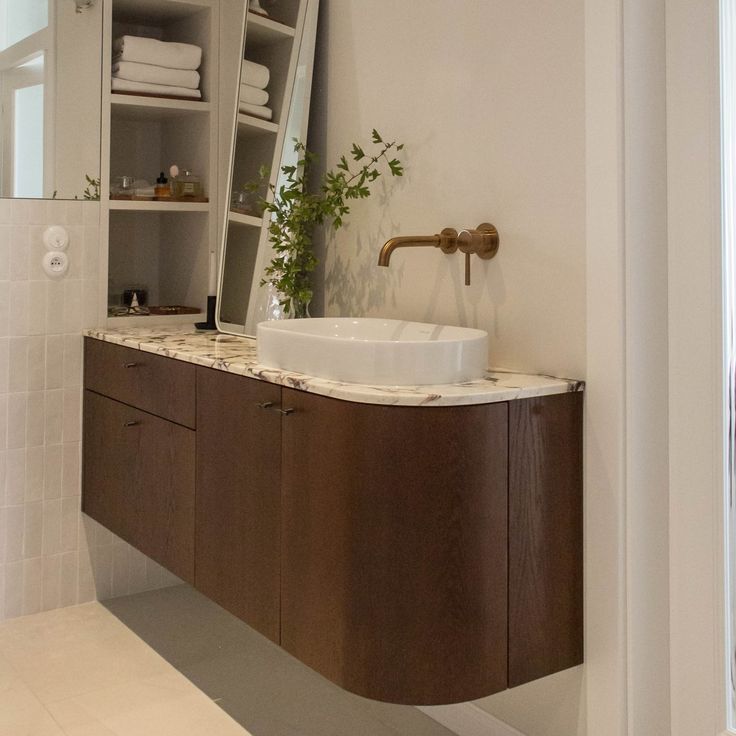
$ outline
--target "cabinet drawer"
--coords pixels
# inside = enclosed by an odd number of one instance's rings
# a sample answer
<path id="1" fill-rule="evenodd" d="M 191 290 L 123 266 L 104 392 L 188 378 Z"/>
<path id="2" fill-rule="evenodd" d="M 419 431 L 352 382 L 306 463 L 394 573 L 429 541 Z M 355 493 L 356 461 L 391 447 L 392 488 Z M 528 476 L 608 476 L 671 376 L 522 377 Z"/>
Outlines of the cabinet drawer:
<path id="1" fill-rule="evenodd" d="M 129 405 L 191 428 L 195 428 L 195 365 L 134 349 L 108 343 L 92 338 L 86 338 L 84 371 L 86 388 Z"/>
<path id="2" fill-rule="evenodd" d="M 195 432 L 186 428 L 89 391 L 84 392 L 83 481 L 82 509 L 87 514 L 144 553 L 186 581 L 194 583 Z"/>

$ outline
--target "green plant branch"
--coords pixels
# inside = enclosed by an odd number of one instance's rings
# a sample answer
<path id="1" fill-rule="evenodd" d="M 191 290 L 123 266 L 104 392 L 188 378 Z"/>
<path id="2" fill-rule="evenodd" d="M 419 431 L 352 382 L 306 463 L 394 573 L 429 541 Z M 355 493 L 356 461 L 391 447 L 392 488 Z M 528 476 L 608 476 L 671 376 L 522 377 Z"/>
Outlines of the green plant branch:
<path id="1" fill-rule="evenodd" d="M 357 143 L 353 143 L 349 155 L 354 163 L 363 162 L 357 170 L 352 169 L 347 155 L 340 156 L 334 168 L 324 172 L 315 192 L 308 192 L 307 183 L 311 168 L 319 158 L 301 142 L 294 138 L 294 150 L 298 156 L 297 164 L 280 167 L 285 182 L 278 186 L 269 182 L 270 172 L 267 167 L 260 167 L 258 181 L 246 184 L 244 188 L 251 192 L 265 191 L 272 195 L 270 202 L 266 196 L 259 199 L 263 209 L 271 214 L 271 221 L 268 228 L 269 240 L 275 254 L 260 285 L 271 283 L 281 295 L 280 303 L 289 314 L 293 306 L 298 312 L 302 311 L 299 305 L 307 305 L 313 296 L 311 275 L 318 263 L 313 251 L 312 232 L 315 226 L 330 225 L 336 230 L 343 226 L 350 211 L 350 200 L 365 199 L 371 195 L 370 185 L 382 175 L 384 167 L 392 177 L 403 176 L 403 167 L 398 158 L 389 158 L 389 152 L 400 152 L 404 146 L 394 141 L 385 141 L 374 128 L 370 142 L 379 149 L 369 154 Z"/>

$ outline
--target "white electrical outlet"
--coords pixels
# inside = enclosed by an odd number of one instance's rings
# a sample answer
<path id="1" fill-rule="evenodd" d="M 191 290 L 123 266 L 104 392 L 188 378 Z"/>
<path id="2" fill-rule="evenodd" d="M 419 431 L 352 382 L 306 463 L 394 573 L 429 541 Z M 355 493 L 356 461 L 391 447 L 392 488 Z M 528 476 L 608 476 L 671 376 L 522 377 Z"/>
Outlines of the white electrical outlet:
<path id="1" fill-rule="evenodd" d="M 45 273 L 52 278 L 58 278 L 62 277 L 67 273 L 69 265 L 69 259 L 66 253 L 59 251 L 52 251 L 45 254 L 42 262 Z"/>

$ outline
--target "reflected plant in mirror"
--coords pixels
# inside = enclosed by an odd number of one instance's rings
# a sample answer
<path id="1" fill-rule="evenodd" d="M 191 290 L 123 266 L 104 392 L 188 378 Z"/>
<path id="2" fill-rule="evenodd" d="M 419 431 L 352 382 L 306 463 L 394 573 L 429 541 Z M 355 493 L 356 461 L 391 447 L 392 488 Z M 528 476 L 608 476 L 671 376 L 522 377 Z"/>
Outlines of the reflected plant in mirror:
<path id="1" fill-rule="evenodd" d="M 403 176 L 403 166 L 395 154 L 403 149 L 404 144 L 385 140 L 374 128 L 371 139 L 371 149 L 367 151 L 357 143 L 353 143 L 349 154 L 340 156 L 337 164 L 322 175 L 317 186 L 311 192 L 308 184 L 312 168 L 319 157 L 294 138 L 294 150 L 297 155 L 297 164 L 281 166 L 282 185 L 268 184 L 270 171 L 267 167 L 261 167 L 259 181 L 246 184 L 243 188 L 248 192 L 270 191 L 272 199 L 260 198 L 260 206 L 272 216 L 268 229 L 269 241 L 275 256 L 266 268 L 261 285 L 272 284 L 280 294 L 280 303 L 288 317 L 308 317 L 308 307 L 313 295 L 312 274 L 317 264 L 313 246 L 313 231 L 316 226 L 329 225 L 335 230 L 345 225 L 350 212 L 350 200 L 365 199 L 371 195 L 370 186 L 385 172 L 394 177 Z"/>

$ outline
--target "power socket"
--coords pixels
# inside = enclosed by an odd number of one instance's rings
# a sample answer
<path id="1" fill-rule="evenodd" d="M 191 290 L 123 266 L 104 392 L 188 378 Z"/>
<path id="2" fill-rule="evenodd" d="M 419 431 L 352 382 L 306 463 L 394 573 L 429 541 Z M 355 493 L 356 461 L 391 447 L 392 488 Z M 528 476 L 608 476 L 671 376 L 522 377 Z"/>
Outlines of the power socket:
<path id="1" fill-rule="evenodd" d="M 66 253 L 59 251 L 51 251 L 44 255 L 42 263 L 45 273 L 52 278 L 61 278 L 67 273 L 69 265 L 69 259 Z"/>

